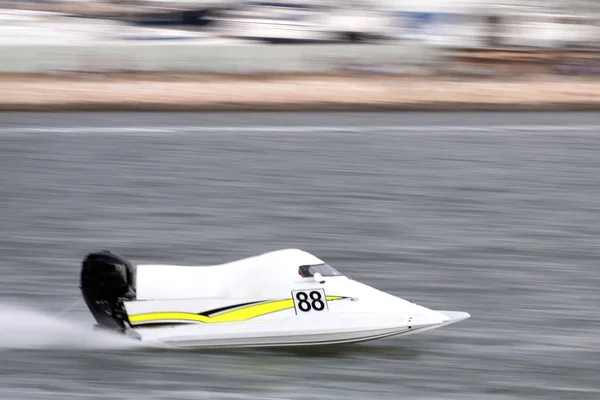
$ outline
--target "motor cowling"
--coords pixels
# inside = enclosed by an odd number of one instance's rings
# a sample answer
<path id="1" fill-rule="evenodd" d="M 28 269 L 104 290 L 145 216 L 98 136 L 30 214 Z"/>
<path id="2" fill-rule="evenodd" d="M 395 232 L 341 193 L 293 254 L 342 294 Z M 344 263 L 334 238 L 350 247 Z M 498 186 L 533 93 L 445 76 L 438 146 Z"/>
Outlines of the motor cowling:
<path id="1" fill-rule="evenodd" d="M 125 258 L 106 250 L 102 251 L 88 254 L 82 262 L 80 283 L 83 297 L 92 314 L 100 327 L 115 330 L 124 330 L 128 322 L 127 315 L 123 305 L 123 301 L 136 299 L 135 286 L 135 267 Z"/>

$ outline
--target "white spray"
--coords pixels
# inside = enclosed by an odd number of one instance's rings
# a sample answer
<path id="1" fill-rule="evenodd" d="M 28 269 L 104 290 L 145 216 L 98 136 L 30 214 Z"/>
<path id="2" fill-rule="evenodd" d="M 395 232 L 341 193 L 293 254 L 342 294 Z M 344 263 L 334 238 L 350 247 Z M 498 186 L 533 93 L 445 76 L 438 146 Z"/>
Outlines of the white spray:
<path id="1" fill-rule="evenodd" d="M 65 317 L 69 309 L 57 314 L 52 314 L 34 310 L 19 305 L 5 304 L 0 304 L 0 351 L 11 349 L 75 349 L 88 350 L 111 349 L 123 349 L 139 347 L 141 343 L 127 337 L 108 332 L 93 330 L 92 323 L 76 321 Z"/>

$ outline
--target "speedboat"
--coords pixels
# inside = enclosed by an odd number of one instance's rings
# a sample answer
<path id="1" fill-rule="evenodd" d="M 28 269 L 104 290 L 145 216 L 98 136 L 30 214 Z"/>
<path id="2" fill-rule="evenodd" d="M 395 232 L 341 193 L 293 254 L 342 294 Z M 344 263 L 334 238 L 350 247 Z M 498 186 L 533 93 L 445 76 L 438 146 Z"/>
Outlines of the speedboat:
<path id="1" fill-rule="evenodd" d="M 219 265 L 205 266 L 188 266 L 153 264 L 135 266 L 124 257 L 106 250 L 89 254 L 83 260 L 81 270 L 81 288 L 84 300 L 100 328 L 125 334 L 147 344 L 171 347 L 248 347 L 326 345 L 368 341 L 399 335 L 420 333 L 470 318 L 469 313 L 454 311 L 435 311 L 363 284 L 344 275 L 325 262 L 310 253 L 297 249 L 284 249 Z"/>

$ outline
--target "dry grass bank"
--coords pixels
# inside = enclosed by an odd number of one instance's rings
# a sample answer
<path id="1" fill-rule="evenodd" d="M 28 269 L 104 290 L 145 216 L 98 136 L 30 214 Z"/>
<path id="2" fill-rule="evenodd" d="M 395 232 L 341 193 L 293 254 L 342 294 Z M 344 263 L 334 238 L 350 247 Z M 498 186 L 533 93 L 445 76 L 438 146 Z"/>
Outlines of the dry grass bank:
<path id="1" fill-rule="evenodd" d="M 122 74 L 118 75 L 72 75 L 54 76 L 0 75 L 0 110 L 10 111 L 27 110 L 33 111 L 74 110 L 190 111 L 261 110 L 308 110 L 325 111 L 336 110 L 359 111 L 374 110 L 588 110 L 600 110 L 600 79 L 586 78 L 561 78 L 552 75 L 513 79 L 456 79 L 436 77 L 414 77 L 358 74 L 312 75 L 264 75 L 242 76 L 217 75 Z"/>

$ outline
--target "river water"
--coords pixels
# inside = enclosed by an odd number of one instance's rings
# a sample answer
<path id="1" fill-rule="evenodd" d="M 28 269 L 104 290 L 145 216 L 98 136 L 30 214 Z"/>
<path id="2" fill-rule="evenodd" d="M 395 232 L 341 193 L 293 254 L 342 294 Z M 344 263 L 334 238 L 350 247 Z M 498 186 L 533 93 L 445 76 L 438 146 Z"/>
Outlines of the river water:
<path id="1" fill-rule="evenodd" d="M 0 118 L 0 396 L 4 399 L 405 399 L 600 399 L 600 328 L 598 308 L 600 304 L 600 118 L 597 114 L 491 113 L 416 113 L 138 114 L 134 113 L 58 114 L 3 113 Z M 81 259 L 89 252 L 107 247 L 137 263 L 216 264 L 289 246 L 305 249 L 357 280 L 431 308 L 468 311 L 473 317 L 458 324 L 421 334 L 341 347 L 294 350 L 243 350 L 179 351 L 148 349 L 90 329 L 93 321 L 79 299 L 78 276 Z"/>

